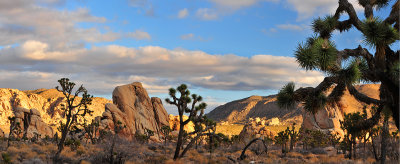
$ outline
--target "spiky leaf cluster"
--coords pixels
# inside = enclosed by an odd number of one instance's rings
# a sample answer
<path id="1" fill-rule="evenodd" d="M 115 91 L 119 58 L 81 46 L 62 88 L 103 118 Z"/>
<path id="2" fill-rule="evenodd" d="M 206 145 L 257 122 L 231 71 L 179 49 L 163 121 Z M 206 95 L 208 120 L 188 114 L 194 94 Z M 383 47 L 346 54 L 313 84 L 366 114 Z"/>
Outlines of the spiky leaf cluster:
<path id="1" fill-rule="evenodd" d="M 363 80 L 362 74 L 362 70 L 366 70 L 368 67 L 364 60 L 363 60 L 360 58 L 354 58 L 346 68 L 340 70 L 337 74 L 339 76 L 338 79 L 339 79 L 345 84 L 353 84 L 358 83 L 362 80 Z"/>
<path id="2" fill-rule="evenodd" d="M 293 82 L 289 82 L 291 83 L 286 84 L 279 92 L 277 96 L 277 102 L 279 107 L 281 108 L 285 108 L 287 109 L 293 107 L 295 103 L 295 101 L 293 97 L 295 89 L 295 84 Z"/>
<path id="3" fill-rule="evenodd" d="M 318 18 L 313 21 L 312 26 L 314 32 L 319 34 L 321 38 L 327 38 L 327 39 L 331 37 L 331 34 L 337 25 L 338 23 L 337 19 L 333 16 L 330 15 L 323 18 Z"/>
<path id="4" fill-rule="evenodd" d="M 377 18 L 373 18 L 371 19 L 367 19 L 361 24 L 361 28 L 364 35 L 363 34 L 364 39 L 364 43 L 372 47 L 387 45 L 391 45 L 393 43 L 397 40 L 399 40 L 399 32 L 391 26 L 387 24 L 386 24 L 381 20 Z"/>
<path id="5" fill-rule="evenodd" d="M 320 93 L 316 95 L 308 95 L 306 99 L 303 103 L 304 107 L 304 109 L 314 114 L 318 112 L 318 110 L 323 108 L 325 105 L 327 101 L 327 97 L 322 93 Z"/>
<path id="6" fill-rule="evenodd" d="M 337 55 L 337 50 L 335 44 L 328 40 L 329 39 L 324 39 L 320 37 L 316 38 L 317 37 L 312 37 L 307 40 L 306 44 L 300 44 L 295 52 L 296 61 L 298 62 L 301 67 L 307 70 L 310 70 L 319 69 L 323 71 L 331 71 L 335 69 L 336 67 Z"/>

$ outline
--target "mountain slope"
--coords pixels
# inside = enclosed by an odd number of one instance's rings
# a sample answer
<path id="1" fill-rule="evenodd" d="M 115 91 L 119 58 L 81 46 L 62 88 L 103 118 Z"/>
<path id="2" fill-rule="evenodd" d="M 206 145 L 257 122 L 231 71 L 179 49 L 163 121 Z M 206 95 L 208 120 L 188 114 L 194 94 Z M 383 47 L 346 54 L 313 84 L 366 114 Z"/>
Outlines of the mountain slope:
<path id="1" fill-rule="evenodd" d="M 292 120 L 301 123 L 302 121 L 302 109 L 301 104 L 292 109 L 280 109 L 277 105 L 276 99 L 276 95 L 271 95 L 269 96 L 253 96 L 246 98 L 230 102 L 223 105 L 219 106 L 207 114 L 207 117 L 212 119 L 216 121 L 226 121 L 234 123 L 237 122 L 245 122 L 248 118 L 263 117 L 270 119 L 276 117 L 283 121 L 287 121 Z M 343 105 L 342 112 L 354 112 L 362 110 L 363 104 L 360 103 L 351 96 L 347 90 L 341 100 Z M 366 84 L 362 85 L 356 86 L 356 89 L 362 93 L 374 98 L 379 98 L 379 84 Z"/>

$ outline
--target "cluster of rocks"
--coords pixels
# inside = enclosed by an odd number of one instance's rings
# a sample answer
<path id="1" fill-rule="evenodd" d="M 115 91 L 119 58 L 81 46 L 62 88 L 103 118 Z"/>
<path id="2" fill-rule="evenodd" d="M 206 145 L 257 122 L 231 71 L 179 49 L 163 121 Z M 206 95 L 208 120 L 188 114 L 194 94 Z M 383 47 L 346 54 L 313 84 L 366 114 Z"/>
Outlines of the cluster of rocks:
<path id="1" fill-rule="evenodd" d="M 260 138 L 269 137 L 271 138 L 275 136 L 276 134 L 276 133 L 268 129 L 267 125 L 265 120 L 261 120 L 260 118 L 255 118 L 257 119 L 249 119 L 249 120 L 245 125 L 239 135 L 239 138 L 243 140 L 244 139 Z"/>
<path id="2" fill-rule="evenodd" d="M 95 118 L 100 120 L 100 130 L 104 130 L 107 129 L 114 133 L 115 132 L 114 127 L 119 126 L 125 127 L 117 133 L 119 136 L 123 137 L 128 140 L 133 140 L 136 133 L 145 134 L 146 130 L 150 130 L 154 132 L 154 135 L 150 139 L 154 141 L 159 141 L 162 135 L 161 131 L 161 127 L 165 125 L 169 126 L 169 122 L 168 115 L 159 98 L 154 97 L 150 99 L 147 93 L 140 82 L 134 82 L 134 83 L 116 87 L 114 90 L 112 95 L 113 103 L 109 103 L 105 104 L 105 110 L 101 117 Z"/>
<path id="3" fill-rule="evenodd" d="M 10 126 L 10 122 L 7 117 L 14 117 L 21 110 L 17 108 L 25 108 L 24 113 L 30 113 L 30 109 L 34 109 L 35 113 L 33 117 L 40 116 L 41 120 L 46 124 L 39 124 L 36 126 L 46 125 L 52 128 L 53 132 L 56 132 L 60 121 L 64 120 L 64 110 L 62 110 L 63 106 L 61 106 L 66 104 L 64 95 L 60 92 L 55 89 L 42 89 L 22 91 L 18 90 L 18 89 L 0 88 L 0 129 L 7 135 L 9 134 Z M 93 120 L 96 116 L 100 116 L 104 111 L 105 104 L 111 102 L 111 101 L 104 98 L 94 97 L 92 103 L 92 104 L 87 107 L 93 111 L 93 115 L 85 115 L 86 120 Z M 81 97 L 77 97 L 77 101 L 80 101 Z M 42 134 L 43 137 L 47 134 Z"/>
<path id="4" fill-rule="evenodd" d="M 43 121 L 40 115 L 40 112 L 36 109 L 29 109 L 31 110 L 21 107 L 17 107 L 14 111 L 15 116 L 14 117 L 14 125 L 10 125 L 15 129 L 19 129 L 21 131 L 19 132 L 13 131 L 10 133 L 15 133 L 14 136 L 24 137 L 28 138 L 39 137 L 43 138 L 47 136 L 48 137 L 53 137 L 54 133 L 53 129 L 47 124 Z"/>
<path id="5" fill-rule="evenodd" d="M 253 124 L 255 124 L 265 126 L 276 126 L 281 124 L 279 120 L 280 119 L 276 117 L 269 119 L 257 117 L 255 118 L 249 118 L 248 123 Z"/>

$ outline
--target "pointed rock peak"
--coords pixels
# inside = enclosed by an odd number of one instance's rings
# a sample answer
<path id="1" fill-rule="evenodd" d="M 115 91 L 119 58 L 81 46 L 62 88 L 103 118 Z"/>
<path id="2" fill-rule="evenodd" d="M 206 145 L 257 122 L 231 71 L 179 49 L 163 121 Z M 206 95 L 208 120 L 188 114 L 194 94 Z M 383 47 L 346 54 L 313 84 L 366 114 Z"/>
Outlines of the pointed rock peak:
<path id="1" fill-rule="evenodd" d="M 139 87 L 142 87 L 143 89 L 143 86 L 141 82 L 135 82 L 131 83 L 131 85 Z"/>

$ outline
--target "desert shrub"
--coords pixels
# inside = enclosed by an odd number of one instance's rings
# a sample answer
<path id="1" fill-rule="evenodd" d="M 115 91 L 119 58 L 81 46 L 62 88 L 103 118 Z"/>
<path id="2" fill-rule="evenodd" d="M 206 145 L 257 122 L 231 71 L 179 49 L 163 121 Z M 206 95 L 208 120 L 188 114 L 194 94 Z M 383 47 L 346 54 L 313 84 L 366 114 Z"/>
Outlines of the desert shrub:
<path id="1" fill-rule="evenodd" d="M 288 131 L 284 130 L 286 131 L 282 131 L 277 134 L 277 136 L 275 136 L 274 141 L 276 144 L 281 145 L 282 154 L 283 152 L 284 154 L 287 153 L 287 143 L 289 140 L 289 136 Z"/>
<path id="2" fill-rule="evenodd" d="M 4 153 L 2 153 L 2 158 L 4 163 L 11 163 L 11 159 L 10 155 L 6 152 Z"/>
<path id="3" fill-rule="evenodd" d="M 64 146 L 69 146 L 73 151 L 78 149 L 81 144 L 80 140 L 71 138 L 67 138 L 64 143 L 66 145 Z"/>

